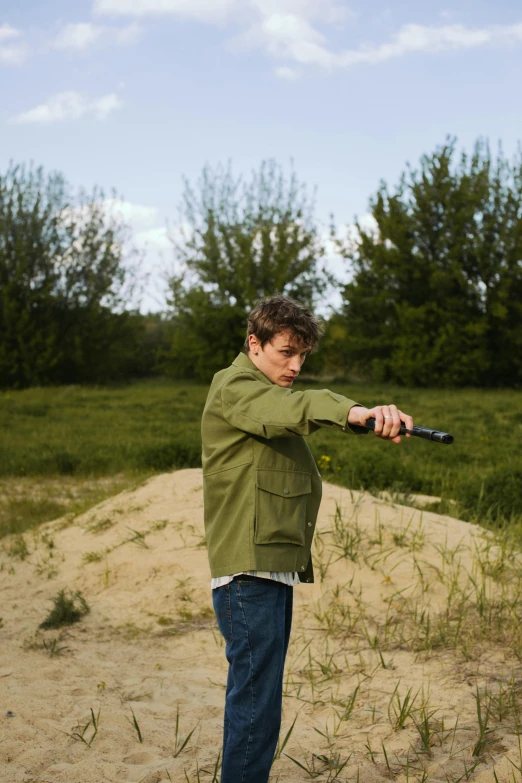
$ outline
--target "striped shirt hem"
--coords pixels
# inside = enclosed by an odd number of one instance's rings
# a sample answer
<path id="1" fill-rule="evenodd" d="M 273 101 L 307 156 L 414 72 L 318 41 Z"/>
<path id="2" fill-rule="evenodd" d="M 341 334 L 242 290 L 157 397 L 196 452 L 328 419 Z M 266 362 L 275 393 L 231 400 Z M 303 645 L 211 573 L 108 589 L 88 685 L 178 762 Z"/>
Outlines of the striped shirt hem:
<path id="1" fill-rule="evenodd" d="M 251 570 L 249 571 L 245 571 L 235 574 L 212 578 L 211 583 L 211 589 L 213 590 L 226 585 L 233 581 L 234 577 L 243 574 L 260 577 L 261 578 L 268 579 L 285 584 L 288 586 L 296 586 L 300 581 L 298 574 L 295 572 L 272 572 Z"/>

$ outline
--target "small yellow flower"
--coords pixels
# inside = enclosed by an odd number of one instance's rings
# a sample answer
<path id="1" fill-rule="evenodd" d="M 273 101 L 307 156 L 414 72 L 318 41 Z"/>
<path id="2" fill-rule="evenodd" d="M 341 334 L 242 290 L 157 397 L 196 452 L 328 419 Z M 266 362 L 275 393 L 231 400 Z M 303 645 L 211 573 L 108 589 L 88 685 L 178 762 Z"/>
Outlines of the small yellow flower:
<path id="1" fill-rule="evenodd" d="M 319 470 L 323 470 L 326 471 L 330 469 L 331 465 L 331 457 L 327 455 L 321 455 L 318 460 L 317 463 Z"/>

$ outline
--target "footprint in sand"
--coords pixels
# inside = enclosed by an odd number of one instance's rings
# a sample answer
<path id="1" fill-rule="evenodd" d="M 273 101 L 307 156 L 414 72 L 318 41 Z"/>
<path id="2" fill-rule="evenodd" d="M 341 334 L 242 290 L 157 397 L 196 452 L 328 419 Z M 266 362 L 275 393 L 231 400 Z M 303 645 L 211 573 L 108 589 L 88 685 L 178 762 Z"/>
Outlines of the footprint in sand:
<path id="1" fill-rule="evenodd" d="M 140 751 L 140 752 L 133 753 L 123 759 L 123 762 L 131 764 L 142 765 L 150 764 L 154 762 L 155 758 L 152 754 L 145 752 Z"/>

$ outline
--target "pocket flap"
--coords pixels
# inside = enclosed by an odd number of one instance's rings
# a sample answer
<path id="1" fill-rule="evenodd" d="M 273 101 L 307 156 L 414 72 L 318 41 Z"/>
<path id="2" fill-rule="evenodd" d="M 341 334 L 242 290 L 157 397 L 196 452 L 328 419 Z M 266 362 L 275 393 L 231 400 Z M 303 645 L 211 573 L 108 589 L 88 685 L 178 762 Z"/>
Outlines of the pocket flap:
<path id="1" fill-rule="evenodd" d="M 307 472 L 281 471 L 257 469 L 257 487 L 273 494 L 289 498 L 311 493 L 311 474 Z"/>

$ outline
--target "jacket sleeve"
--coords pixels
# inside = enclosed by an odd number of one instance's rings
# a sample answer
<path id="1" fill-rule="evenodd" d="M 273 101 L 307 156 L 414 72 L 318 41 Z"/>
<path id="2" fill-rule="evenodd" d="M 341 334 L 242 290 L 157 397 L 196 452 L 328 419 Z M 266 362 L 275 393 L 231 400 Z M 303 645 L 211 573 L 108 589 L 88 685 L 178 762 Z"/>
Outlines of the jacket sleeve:
<path id="1" fill-rule="evenodd" d="M 233 426 L 241 430 L 267 439 L 272 438 L 299 435 L 308 435 L 323 426 L 356 433 L 367 433 L 366 428 L 352 426 L 347 423 L 348 411 L 358 403 L 325 389 L 321 390 L 294 391 L 261 381 L 253 374 L 242 372 L 232 376 L 222 387 L 221 395 L 224 418 Z"/>

